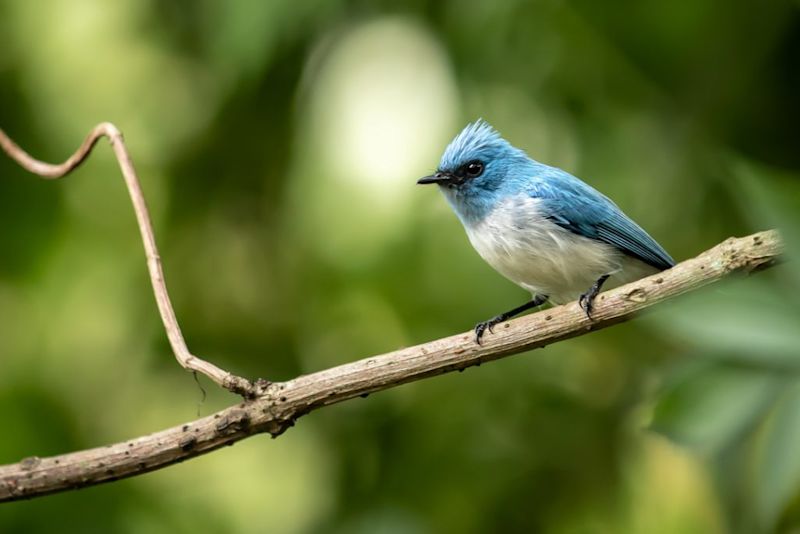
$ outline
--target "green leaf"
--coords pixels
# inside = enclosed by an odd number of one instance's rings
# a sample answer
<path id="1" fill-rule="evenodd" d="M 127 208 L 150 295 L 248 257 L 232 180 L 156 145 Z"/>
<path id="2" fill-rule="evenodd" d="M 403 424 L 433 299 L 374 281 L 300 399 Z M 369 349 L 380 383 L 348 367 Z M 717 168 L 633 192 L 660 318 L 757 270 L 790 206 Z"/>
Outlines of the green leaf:
<path id="1" fill-rule="evenodd" d="M 673 305 L 666 306 L 657 316 L 649 319 L 650 327 L 667 331 L 671 337 L 688 342 L 705 356 L 783 370 L 790 369 L 800 371 L 800 312 L 786 296 L 786 290 L 767 278 L 753 279 L 739 280 L 685 296 Z"/>
<path id="2" fill-rule="evenodd" d="M 766 371 L 717 363 L 697 370 L 664 394 L 657 404 L 651 428 L 675 441 L 698 449 L 709 454 L 717 453 L 746 433 L 773 403 L 784 381 L 780 375 Z"/>
<path id="3" fill-rule="evenodd" d="M 800 486 L 800 382 L 794 382 L 783 394 L 770 414 L 759 434 L 753 461 L 752 503 L 754 502 L 759 526 L 765 530 L 772 530 L 782 511 L 790 500 L 796 495 Z"/>

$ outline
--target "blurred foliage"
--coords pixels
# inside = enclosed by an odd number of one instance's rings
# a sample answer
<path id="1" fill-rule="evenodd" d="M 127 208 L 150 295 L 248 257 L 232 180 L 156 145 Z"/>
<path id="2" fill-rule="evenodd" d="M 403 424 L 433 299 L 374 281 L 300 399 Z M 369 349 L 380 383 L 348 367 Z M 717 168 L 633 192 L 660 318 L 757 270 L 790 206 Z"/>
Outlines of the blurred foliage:
<path id="1" fill-rule="evenodd" d="M 524 300 L 524 294 L 480 261 L 440 195 L 413 183 L 434 168 L 446 141 L 468 121 L 482 115 L 536 159 L 564 167 L 607 193 L 681 260 L 733 235 L 779 226 L 793 254 L 800 245 L 800 68 L 800 15 L 796 1 L 703 0 L 692 2 L 554 0 L 485 2 L 246 1 L 0 0 L 0 126 L 33 155 L 52 162 L 66 157 L 95 123 L 110 119 L 124 131 L 151 206 L 169 283 L 185 335 L 193 351 L 242 375 L 283 379 L 456 332 Z M 276 442 L 262 436 L 160 472 L 82 491 L 0 506 L 0 532 L 62 532 L 572 532 L 687 533 L 795 531 L 800 524 L 800 271 L 791 263 L 679 299 L 640 320 L 475 369 L 402 387 L 312 414 Z M 82 168 L 63 182 L 42 182 L 0 157 L 0 414 L 4 419 L 0 463 L 99 445 L 174 425 L 224 407 L 232 398 L 205 383 L 207 399 L 173 361 L 154 307 L 132 211 L 110 150 L 102 145 Z"/>

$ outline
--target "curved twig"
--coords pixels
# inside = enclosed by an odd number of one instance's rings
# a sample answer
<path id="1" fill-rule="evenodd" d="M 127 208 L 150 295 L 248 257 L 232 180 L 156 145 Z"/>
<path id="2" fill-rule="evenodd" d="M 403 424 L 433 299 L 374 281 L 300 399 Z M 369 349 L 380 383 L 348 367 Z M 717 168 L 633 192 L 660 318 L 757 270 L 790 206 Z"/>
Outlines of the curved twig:
<path id="1" fill-rule="evenodd" d="M 92 130 L 78 149 L 63 163 L 56 165 L 36 160 L 15 143 L 0 128 L 0 145 L 7 154 L 21 166 L 32 173 L 47 179 L 57 179 L 65 176 L 76 168 L 85 160 L 101 137 L 107 137 L 110 141 L 124 178 L 135 212 L 146 256 L 148 269 L 157 305 L 173 352 L 180 365 L 185 369 L 203 374 L 222 387 L 247 398 L 252 398 L 258 394 L 263 386 L 261 382 L 255 384 L 249 380 L 235 375 L 216 366 L 190 353 L 183 337 L 166 288 L 162 267 L 148 210 L 133 164 L 124 142 L 121 132 L 111 123 L 105 122 L 98 125 Z"/>
<path id="2" fill-rule="evenodd" d="M 211 416 L 153 434 L 113 445 L 47 458 L 29 457 L 15 464 L 0 466 L 0 502 L 34 497 L 133 476 L 161 468 L 233 443 L 254 434 L 267 432 L 276 437 L 293 425 L 296 419 L 315 409 L 424 378 L 458 370 L 574 337 L 624 321 L 653 305 L 720 280 L 734 273 L 749 273 L 774 265 L 783 250 L 778 232 L 771 230 L 740 238 L 731 238 L 693 259 L 685 261 L 666 271 L 599 295 L 595 303 L 594 319 L 590 321 L 576 302 L 549 309 L 498 325 L 495 334 L 486 336 L 482 346 L 474 343 L 474 333 L 469 332 L 328 369 L 285 382 L 266 385 L 258 398 L 230 407 Z"/>

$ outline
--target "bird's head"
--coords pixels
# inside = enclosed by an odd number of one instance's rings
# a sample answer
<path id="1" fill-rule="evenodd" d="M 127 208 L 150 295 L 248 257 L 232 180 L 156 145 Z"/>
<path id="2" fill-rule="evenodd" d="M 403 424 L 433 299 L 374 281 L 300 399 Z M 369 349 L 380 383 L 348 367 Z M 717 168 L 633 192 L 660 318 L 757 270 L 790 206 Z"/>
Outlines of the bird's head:
<path id="1" fill-rule="evenodd" d="M 448 145 L 434 174 L 420 179 L 417 184 L 438 184 L 459 215 L 477 216 L 489 208 L 506 193 L 512 193 L 518 178 L 525 174 L 525 170 L 532 162 L 523 151 L 514 147 L 500 136 L 498 132 L 486 122 L 480 119 L 467 125 Z"/>

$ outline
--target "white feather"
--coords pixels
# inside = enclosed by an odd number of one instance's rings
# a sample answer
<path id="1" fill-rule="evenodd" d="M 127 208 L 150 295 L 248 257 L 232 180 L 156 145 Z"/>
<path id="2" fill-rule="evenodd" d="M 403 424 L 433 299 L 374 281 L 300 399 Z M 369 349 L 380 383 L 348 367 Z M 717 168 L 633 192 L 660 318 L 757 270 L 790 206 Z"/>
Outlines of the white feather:
<path id="1" fill-rule="evenodd" d="M 608 288 L 635 280 L 656 272 L 654 268 L 641 261 L 623 253 L 611 245 L 579 235 L 557 225 L 542 214 L 541 200 L 522 195 L 505 201 L 479 222 L 463 221 L 470 242 L 484 260 L 505 277 L 535 295 L 544 295 L 557 305 L 574 300 L 591 287 L 597 279 L 606 274 L 612 275 L 603 287 Z"/>

